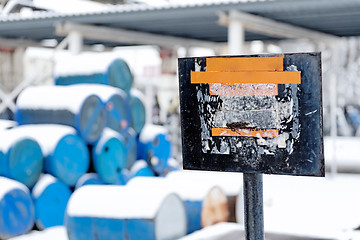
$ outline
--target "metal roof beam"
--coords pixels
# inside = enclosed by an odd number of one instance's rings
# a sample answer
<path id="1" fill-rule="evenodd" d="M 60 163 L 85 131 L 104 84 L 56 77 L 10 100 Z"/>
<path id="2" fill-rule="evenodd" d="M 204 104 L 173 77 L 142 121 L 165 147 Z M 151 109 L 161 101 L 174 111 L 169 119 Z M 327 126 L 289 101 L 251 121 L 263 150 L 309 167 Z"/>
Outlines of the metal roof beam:
<path id="1" fill-rule="evenodd" d="M 69 22 L 65 23 L 59 24 L 56 27 L 56 34 L 61 36 L 65 36 L 72 32 L 77 32 L 81 33 L 84 39 L 89 39 L 102 41 L 109 42 L 114 42 L 130 44 L 149 45 L 156 45 L 164 47 L 172 48 L 176 45 L 187 47 L 192 47 L 196 46 L 201 47 L 218 48 L 224 45 L 215 42 L 198 40 L 179 37 L 169 36 L 157 34 L 126 30 L 122 29 L 99 26 L 81 24 Z"/>
<path id="2" fill-rule="evenodd" d="M 219 24 L 228 26 L 231 18 L 232 20 L 240 21 L 244 25 L 245 29 L 251 32 L 258 33 L 278 38 L 301 39 L 309 39 L 315 41 L 321 41 L 332 44 L 340 39 L 340 37 L 300 27 L 285 23 L 280 22 L 267 18 L 243 12 L 235 10 L 231 10 L 228 14 L 220 11 L 219 18 Z"/>

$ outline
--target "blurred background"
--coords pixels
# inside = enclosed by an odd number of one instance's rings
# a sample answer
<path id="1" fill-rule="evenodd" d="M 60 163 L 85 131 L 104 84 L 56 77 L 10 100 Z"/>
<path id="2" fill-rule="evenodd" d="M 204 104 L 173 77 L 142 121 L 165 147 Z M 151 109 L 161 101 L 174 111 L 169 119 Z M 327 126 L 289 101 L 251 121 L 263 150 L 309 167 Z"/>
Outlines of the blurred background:
<path id="1" fill-rule="evenodd" d="M 266 239 L 360 239 L 360 174 L 360 0 L 210 0 L 64 0 L 60 1 L 32 0 L 0 0 L 0 239 L 244 239 L 242 192 L 242 175 L 238 173 L 216 173 L 182 170 L 181 139 L 177 59 L 182 57 L 297 52 L 321 52 L 322 64 L 324 151 L 327 174 L 325 178 L 274 176 L 264 176 L 264 203 Z"/>

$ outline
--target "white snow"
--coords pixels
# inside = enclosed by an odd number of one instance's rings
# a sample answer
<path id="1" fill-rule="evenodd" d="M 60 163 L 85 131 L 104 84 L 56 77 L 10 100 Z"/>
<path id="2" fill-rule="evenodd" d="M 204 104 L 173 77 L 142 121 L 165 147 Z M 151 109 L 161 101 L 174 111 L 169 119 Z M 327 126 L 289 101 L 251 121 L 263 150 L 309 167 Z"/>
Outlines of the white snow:
<path id="1" fill-rule="evenodd" d="M 116 55 L 112 53 L 91 53 L 85 52 L 78 55 L 66 54 L 57 55 L 56 60 L 55 58 L 56 64 L 54 70 L 55 77 L 58 76 L 85 75 L 91 75 L 97 73 L 105 73 L 112 62 L 116 59 Z"/>
<path id="2" fill-rule="evenodd" d="M 50 85 L 48 86 L 42 85 L 44 86 L 28 87 L 19 95 L 17 102 L 17 107 L 23 109 L 34 109 L 57 110 L 68 110 L 75 114 L 79 112 L 81 107 L 85 101 L 86 98 L 90 96 L 86 89 L 79 91 L 79 87 L 67 86 L 54 86 Z"/>
<path id="3" fill-rule="evenodd" d="M 110 6 L 99 3 L 93 2 L 94 1 L 78 0 L 60 0 L 62 1 L 56 0 L 50 0 L 52 1 L 46 0 L 33 0 L 35 6 L 36 6 L 60 13 L 69 13 L 67 14 L 76 13 L 85 13 L 102 11 L 107 10 L 111 7 Z"/>
<path id="4" fill-rule="evenodd" d="M 168 131 L 165 127 L 158 125 L 149 124 L 145 124 L 145 125 L 142 130 L 139 137 L 140 142 L 145 143 L 147 143 L 155 139 L 156 136 L 161 135 L 161 134 L 166 136 L 168 135 Z"/>
<path id="5" fill-rule="evenodd" d="M 54 151 L 54 150 L 61 139 L 68 135 L 77 135 L 76 130 L 69 126 L 53 124 L 30 124 L 28 125 L 22 125 L 14 128 L 11 130 L 15 131 L 24 136 L 34 138 L 39 144 L 41 148 L 44 155 L 47 155 Z"/>
<path id="6" fill-rule="evenodd" d="M 220 223 L 210 226 L 204 228 L 195 232 L 184 237 L 179 239 L 180 240 L 214 240 L 233 239 L 242 239 L 241 236 L 243 236 L 244 228 L 240 225 L 235 223 L 231 223 L 225 222 L 224 223 Z"/>
<path id="7" fill-rule="evenodd" d="M 154 219 L 165 199 L 172 193 L 163 189 L 145 189 L 138 187 L 119 186 L 113 185 L 87 185 L 78 189 L 72 194 L 67 207 L 67 215 L 75 217 L 89 217 L 112 218 L 118 219 L 131 218 L 135 218 Z"/>
<path id="8" fill-rule="evenodd" d="M 57 181 L 56 178 L 49 174 L 42 174 L 39 179 L 35 186 L 34 187 L 32 191 L 33 198 L 36 199 L 38 198 L 49 185 L 56 182 Z"/>
<path id="9" fill-rule="evenodd" d="M 0 119 L 0 130 L 7 129 L 15 126 L 18 124 L 15 121 Z"/>
<path id="10" fill-rule="evenodd" d="M 85 92 L 89 95 L 97 95 L 105 104 L 112 96 L 117 95 L 123 95 L 124 93 L 118 88 L 101 84 L 75 84 L 70 86 L 75 90 L 73 91 L 81 91 L 85 93 Z"/>
<path id="11" fill-rule="evenodd" d="M 243 176 L 241 173 L 222 172 L 218 172 L 189 170 L 181 170 L 179 171 L 174 171 L 169 173 L 166 177 L 171 180 L 181 182 L 181 181 L 192 182 L 196 183 L 199 182 L 205 182 L 212 186 L 219 186 L 223 190 L 226 195 L 231 196 L 236 196 L 242 194 Z"/>
<path id="12" fill-rule="evenodd" d="M 3 151 L 1 152 L 6 153 L 9 149 L 11 147 L 16 143 L 27 139 L 33 140 L 35 143 L 36 141 L 34 138 L 26 136 L 20 131 L 17 131 L 16 128 L 12 128 L 14 129 L 2 130 L 0 132 L 0 151 Z"/>
<path id="13" fill-rule="evenodd" d="M 213 190 L 220 194 L 224 194 L 220 188 L 210 183 L 201 180 L 197 181 L 192 181 L 195 179 L 180 179 L 170 178 L 164 177 L 166 178 L 152 177 L 137 177 L 131 179 L 126 185 L 131 187 L 135 186 L 141 189 L 166 189 L 170 191 L 174 192 L 180 196 L 182 200 L 197 201 L 203 201 Z M 220 189 L 219 193 L 218 189 Z"/>
<path id="14" fill-rule="evenodd" d="M 133 165 L 130 170 L 130 174 L 132 175 L 136 174 L 139 170 L 148 166 L 147 162 L 145 160 L 139 159 L 138 161 L 137 159 Z"/>
<path id="15" fill-rule="evenodd" d="M 68 240 L 67 232 L 65 227 L 63 226 L 54 226 L 56 227 L 51 227 L 46 229 L 42 231 L 35 231 L 35 230 L 27 234 L 19 236 L 9 239 L 10 240 Z"/>
<path id="16" fill-rule="evenodd" d="M 83 175 L 78 179 L 78 180 L 76 184 L 75 189 L 77 189 L 83 186 L 83 185 L 87 180 L 92 179 L 94 178 L 99 179 L 99 177 L 97 173 L 87 173 Z"/>
<path id="17" fill-rule="evenodd" d="M 1 200 L 4 196 L 6 194 L 11 191 L 15 189 L 19 189 L 27 193 L 29 193 L 29 191 L 27 187 L 23 184 L 14 180 L 4 177 L 0 176 L 0 187 L 1 185 L 0 192 L 0 198 Z"/>

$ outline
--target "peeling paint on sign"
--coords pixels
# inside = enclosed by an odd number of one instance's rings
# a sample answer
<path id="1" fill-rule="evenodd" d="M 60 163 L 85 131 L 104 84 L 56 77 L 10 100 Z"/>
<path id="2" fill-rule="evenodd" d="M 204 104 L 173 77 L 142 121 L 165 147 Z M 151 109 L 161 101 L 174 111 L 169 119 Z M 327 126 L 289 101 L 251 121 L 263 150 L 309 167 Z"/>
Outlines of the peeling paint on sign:
<path id="1" fill-rule="evenodd" d="M 192 169 L 202 168 L 193 166 L 218 166 L 225 158 L 239 165 L 241 171 L 258 171 L 268 173 L 277 173 L 300 174 L 303 170 L 305 175 L 321 175 L 323 170 L 322 129 L 321 90 L 321 68 L 319 55 L 313 54 L 286 54 L 277 56 L 218 57 L 210 58 L 192 58 L 180 59 L 179 64 L 180 91 L 182 114 L 183 144 L 191 149 L 192 156 L 186 154 L 189 150 L 185 149 L 184 157 L 200 156 L 200 159 L 193 159 L 191 163 L 184 158 L 184 168 L 187 164 Z M 303 159 L 294 159 L 307 154 L 298 152 L 303 149 L 311 149 L 313 144 L 316 148 L 316 153 Z M 304 161 L 310 164 L 312 169 L 301 170 L 299 166 Z M 313 126 L 305 126 L 310 122 L 316 123 L 315 129 L 311 132 L 308 128 Z M 317 141 L 315 145 L 309 140 L 311 134 L 317 134 L 313 141 Z M 271 158 L 278 166 L 271 166 Z M 317 93 L 307 93 L 310 91 L 317 91 Z M 185 85 L 185 89 L 180 88 Z"/>

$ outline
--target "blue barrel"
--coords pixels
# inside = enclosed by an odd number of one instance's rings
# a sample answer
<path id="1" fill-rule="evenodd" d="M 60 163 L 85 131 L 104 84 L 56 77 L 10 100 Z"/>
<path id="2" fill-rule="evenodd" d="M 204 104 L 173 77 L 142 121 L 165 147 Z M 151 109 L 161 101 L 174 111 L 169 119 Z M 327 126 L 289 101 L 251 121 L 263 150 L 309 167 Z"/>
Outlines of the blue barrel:
<path id="1" fill-rule="evenodd" d="M 136 89 L 131 89 L 130 96 L 131 116 L 132 122 L 131 127 L 135 130 L 137 134 L 141 134 L 140 133 L 144 126 L 146 121 L 146 115 L 145 102 L 144 97 L 142 93 Z"/>
<path id="2" fill-rule="evenodd" d="M 151 169 L 148 164 L 145 160 L 140 159 L 140 160 L 135 161 L 135 162 L 130 170 L 130 178 L 141 176 L 146 177 L 151 177 L 155 176 L 155 174 Z"/>
<path id="3" fill-rule="evenodd" d="M 18 181 L 24 184 L 30 188 L 35 184 L 43 170 L 43 154 L 41 148 L 36 140 L 23 134 L 24 133 L 16 128 L 5 130 L 1 131 L 0 136 L 0 173 L 1 175 Z"/>
<path id="4" fill-rule="evenodd" d="M 116 89 L 116 92 L 115 92 L 109 96 L 102 97 L 102 95 L 100 92 L 99 94 L 105 104 L 105 108 L 107 112 L 107 127 L 112 129 L 121 133 L 126 133 L 131 125 L 132 120 L 131 119 L 131 110 L 129 101 L 125 93 L 119 89 Z"/>
<path id="5" fill-rule="evenodd" d="M 80 177 L 75 187 L 75 189 L 77 189 L 83 186 L 88 185 L 101 185 L 105 184 L 100 178 L 98 174 L 96 173 L 87 173 Z"/>
<path id="6" fill-rule="evenodd" d="M 70 188 L 63 182 L 58 180 L 52 176 L 48 174 L 43 174 L 40 178 L 36 185 L 34 187 L 32 191 L 32 195 L 34 200 L 35 212 L 35 222 L 38 229 L 43 230 L 43 229 L 55 226 L 60 226 L 64 224 L 64 220 L 65 212 L 66 207 L 71 194 Z"/>
<path id="7" fill-rule="evenodd" d="M 139 138 L 138 151 L 138 158 L 144 159 L 148 161 L 149 165 L 153 168 L 156 173 L 160 175 L 166 171 L 167 166 L 167 162 L 171 155 L 171 145 L 167 129 L 165 127 L 157 125 L 147 124 L 143 129 L 141 133 Z"/>
<path id="8" fill-rule="evenodd" d="M 117 183 L 115 184 L 120 185 L 126 185 L 130 178 L 131 178 L 131 174 L 129 170 L 125 168 L 125 169 L 122 170 L 119 178 Z"/>
<path id="9" fill-rule="evenodd" d="M 19 96 L 16 105 L 15 119 L 20 125 L 27 124 L 46 124 L 51 123 L 71 126 L 75 128 L 79 134 L 87 143 L 92 144 L 98 140 L 106 123 L 106 112 L 103 103 L 99 97 L 93 94 L 89 94 L 87 90 L 79 91 L 79 89 L 71 86 L 38 86 L 36 87 L 27 87 Z"/>
<path id="10" fill-rule="evenodd" d="M 136 132 L 131 128 L 129 128 L 126 132 L 122 134 L 125 142 L 127 152 L 126 154 L 127 158 L 126 163 L 126 167 L 127 169 L 131 169 L 131 168 L 137 159 L 137 145 L 138 141 Z"/>
<path id="11" fill-rule="evenodd" d="M 87 172 L 90 162 L 89 152 L 86 144 L 77 134 L 75 129 L 69 126 L 50 124 L 32 124 L 28 125 L 23 125 L 15 128 L 27 136 L 32 136 L 40 145 L 45 158 L 45 172 L 51 174 L 68 185 L 73 187 L 81 176 Z"/>
<path id="12" fill-rule="evenodd" d="M 128 93 L 133 83 L 133 76 L 127 63 L 122 59 L 104 54 L 96 53 L 89 54 L 88 52 L 77 56 L 73 56 L 58 61 L 55 66 L 55 85 L 69 85 L 83 83 L 92 83 L 108 85 L 119 88 Z"/>
<path id="13" fill-rule="evenodd" d="M 126 155 L 127 151 L 123 137 L 117 132 L 111 129 L 106 128 L 103 133 L 99 141 L 95 145 L 93 149 L 93 157 L 94 167 L 100 178 L 104 182 L 109 184 L 113 183 L 113 184 L 117 183 L 122 171 L 126 166 Z"/>
<path id="14" fill-rule="evenodd" d="M 0 177 L 0 239 L 5 239 L 26 233 L 33 228 L 34 222 L 34 207 L 32 199 L 29 191 L 26 186 L 18 182 L 4 177 Z"/>
<path id="15" fill-rule="evenodd" d="M 186 219 L 184 207 L 180 198 L 175 194 L 165 189 L 143 189 L 124 186 L 106 185 L 90 185 L 77 189 L 72 196 L 68 204 L 66 215 L 66 224 L 69 240 L 90 240 L 105 239 L 109 240 L 122 239 L 134 240 L 143 239 L 153 240 L 177 239 L 185 235 L 186 231 Z"/>

